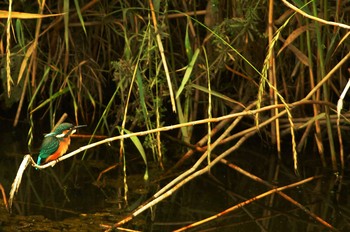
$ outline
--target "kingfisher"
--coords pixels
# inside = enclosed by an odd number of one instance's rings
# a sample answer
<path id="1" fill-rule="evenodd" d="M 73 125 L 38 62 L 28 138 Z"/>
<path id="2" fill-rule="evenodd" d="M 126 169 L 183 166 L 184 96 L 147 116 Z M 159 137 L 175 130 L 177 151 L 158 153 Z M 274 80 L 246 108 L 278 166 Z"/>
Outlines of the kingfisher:
<path id="1" fill-rule="evenodd" d="M 62 123 L 52 132 L 48 134 L 46 134 L 42 143 L 39 155 L 37 161 L 37 165 L 41 165 L 53 160 L 55 160 L 61 156 L 66 153 L 70 144 L 70 136 L 75 133 L 77 128 L 82 127 L 87 125 L 74 126 L 73 124 L 69 123 Z"/>

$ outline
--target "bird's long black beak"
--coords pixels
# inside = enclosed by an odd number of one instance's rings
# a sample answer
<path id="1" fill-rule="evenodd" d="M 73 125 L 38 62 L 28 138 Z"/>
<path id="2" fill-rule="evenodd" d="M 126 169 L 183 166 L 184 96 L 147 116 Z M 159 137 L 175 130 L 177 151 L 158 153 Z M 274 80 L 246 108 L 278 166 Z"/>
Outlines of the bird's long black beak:
<path id="1" fill-rule="evenodd" d="M 88 125 L 76 125 L 78 126 L 74 126 L 66 133 L 65 137 L 69 136 L 75 133 L 77 131 L 75 130 L 82 127 L 86 127 Z"/>
<path id="2" fill-rule="evenodd" d="M 83 127 L 86 127 L 88 125 L 79 125 L 72 127 L 75 129 Z"/>

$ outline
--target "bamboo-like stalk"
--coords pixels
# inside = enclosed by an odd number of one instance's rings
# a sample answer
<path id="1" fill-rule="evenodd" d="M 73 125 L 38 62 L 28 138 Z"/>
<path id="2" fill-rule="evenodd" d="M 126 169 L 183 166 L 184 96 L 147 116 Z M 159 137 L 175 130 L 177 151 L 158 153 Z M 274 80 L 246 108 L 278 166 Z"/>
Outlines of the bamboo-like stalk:
<path id="1" fill-rule="evenodd" d="M 268 72 L 269 80 L 272 86 L 277 90 L 278 88 L 276 74 L 275 62 L 275 58 L 274 51 L 271 49 L 269 57 L 269 63 Z M 268 36 L 269 46 L 272 46 L 273 42 L 274 32 L 273 24 L 274 24 L 273 14 L 274 16 L 274 10 L 273 6 L 274 4 L 273 0 L 270 0 L 268 4 L 269 13 L 268 18 Z M 279 126 L 279 122 L 277 118 L 276 121 L 272 123 L 271 124 L 271 140 L 272 144 L 276 144 L 277 148 L 277 152 L 280 159 L 280 147 Z M 270 89 L 269 94 L 270 99 L 270 103 L 271 105 L 278 104 L 277 92 L 272 89 Z M 272 117 L 278 114 L 278 110 L 277 108 L 273 110 L 271 112 Z"/>
<path id="2" fill-rule="evenodd" d="M 271 54 L 269 60 L 269 69 L 268 71 L 269 79 L 275 90 L 270 89 L 270 101 L 272 105 L 278 105 L 278 98 L 277 94 L 278 86 L 276 75 L 276 71 L 275 54 L 273 50 L 271 50 Z M 278 158 L 281 160 L 281 147 L 280 128 L 280 124 L 278 116 L 275 121 L 271 123 L 271 134 L 272 144 L 276 144 Z M 274 30 L 274 0 L 269 0 L 268 5 L 268 37 L 269 45 L 273 44 Z M 275 195 L 273 193 L 268 200 L 268 206 L 272 207 L 275 199 Z M 272 118 L 278 114 L 280 109 L 276 108 L 271 111 Z M 268 217 L 271 215 L 271 211 L 265 209 L 263 215 Z M 263 222 L 265 227 L 268 228 L 270 223 L 268 220 Z"/>
<path id="3" fill-rule="evenodd" d="M 158 30 L 157 22 L 153 4 L 154 3 L 150 0 L 149 2 L 151 13 L 153 24 L 155 31 L 157 42 L 157 43 L 162 60 L 163 66 L 164 68 L 167 81 L 172 107 L 173 112 L 176 112 L 176 108 L 175 99 L 172 86 L 171 79 L 167 63 L 166 57 L 165 57 L 163 44 L 161 40 L 161 36 Z"/>

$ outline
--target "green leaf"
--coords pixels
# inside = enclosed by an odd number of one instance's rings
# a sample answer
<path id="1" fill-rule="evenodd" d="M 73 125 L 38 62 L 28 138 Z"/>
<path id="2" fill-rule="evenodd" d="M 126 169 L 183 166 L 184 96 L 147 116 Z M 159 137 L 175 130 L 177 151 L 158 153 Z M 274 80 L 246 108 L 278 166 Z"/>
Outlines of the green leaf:
<path id="1" fill-rule="evenodd" d="M 179 88 L 176 94 L 176 98 L 178 98 L 182 92 L 186 84 L 190 78 L 191 74 L 193 70 L 194 65 L 198 57 L 200 50 L 201 49 L 197 48 L 192 58 L 192 59 L 187 68 L 183 79 Z"/>
<path id="2" fill-rule="evenodd" d="M 29 106 L 28 104 L 28 109 L 30 109 L 31 108 L 38 93 L 40 92 L 41 88 L 41 87 L 45 82 L 47 78 L 50 71 L 50 67 L 46 66 L 45 65 L 45 69 L 44 74 L 35 90 L 35 91 L 33 95 L 30 99 Z"/>
<path id="3" fill-rule="evenodd" d="M 139 152 L 144 161 L 146 168 L 144 176 L 144 179 L 147 180 L 148 178 L 148 167 L 146 154 L 142 145 L 142 144 L 137 136 L 131 136 L 130 138 Z M 123 130 L 128 134 L 132 134 L 132 132 L 126 129 Z M 120 131 L 120 129 L 122 128 L 118 127 Z"/>
<path id="4" fill-rule="evenodd" d="M 79 20 L 81 24 L 84 31 L 85 35 L 87 35 L 85 26 L 83 18 L 81 13 L 79 4 L 78 0 L 74 0 L 75 5 Z"/>
<path id="5" fill-rule="evenodd" d="M 140 103 L 141 105 L 144 118 L 145 121 L 147 121 L 148 115 L 146 104 L 145 97 L 144 88 L 142 78 L 142 76 L 139 70 L 139 68 L 137 68 L 136 73 L 136 81 L 139 89 Z"/>
<path id="6" fill-rule="evenodd" d="M 16 34 L 17 40 L 21 48 L 25 47 L 25 39 L 23 31 L 23 27 L 20 19 L 17 19 L 16 22 Z"/>
<path id="7" fill-rule="evenodd" d="M 63 6 L 65 15 L 64 13 L 64 37 L 66 48 L 67 53 L 69 50 L 69 0 L 65 0 Z"/>
<path id="8" fill-rule="evenodd" d="M 297 7 L 301 10 L 302 10 L 307 13 L 307 14 L 312 15 L 312 14 L 311 10 L 307 7 L 306 6 L 313 1 L 310 1 L 306 3 L 302 2 L 304 1 L 298 0 L 293 0 L 293 1 L 296 6 Z"/>
<path id="9" fill-rule="evenodd" d="M 30 112 L 31 114 L 39 109 L 43 107 L 47 104 L 51 102 L 58 97 L 64 94 L 69 91 L 69 88 L 67 87 L 65 88 L 61 90 L 60 90 L 54 94 L 49 98 L 47 99 L 34 109 Z"/>
<path id="10" fill-rule="evenodd" d="M 188 59 L 188 61 L 192 59 L 193 55 L 192 47 L 191 44 L 188 33 L 189 23 L 187 23 L 185 38 L 185 46 L 186 52 Z M 188 20 L 189 22 L 189 19 Z"/>
<path id="11" fill-rule="evenodd" d="M 244 108 L 246 108 L 242 103 L 231 98 L 219 92 L 212 90 L 210 92 L 211 95 L 219 98 L 232 103 L 237 104 L 243 107 Z M 209 92 L 208 88 L 199 85 L 193 84 L 191 84 L 190 87 L 192 87 L 209 94 Z"/>

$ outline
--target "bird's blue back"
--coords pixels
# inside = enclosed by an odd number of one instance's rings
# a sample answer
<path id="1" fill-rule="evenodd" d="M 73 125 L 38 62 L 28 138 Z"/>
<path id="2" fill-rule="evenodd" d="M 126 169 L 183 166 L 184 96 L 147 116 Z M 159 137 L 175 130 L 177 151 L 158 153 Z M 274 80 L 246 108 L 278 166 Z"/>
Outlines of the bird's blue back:
<path id="1" fill-rule="evenodd" d="M 39 166 L 43 161 L 44 163 L 47 157 L 48 157 L 56 151 L 59 147 L 60 142 L 58 138 L 57 139 L 54 135 L 50 135 L 52 136 L 45 137 L 42 144 L 38 158 L 37 163 Z"/>

